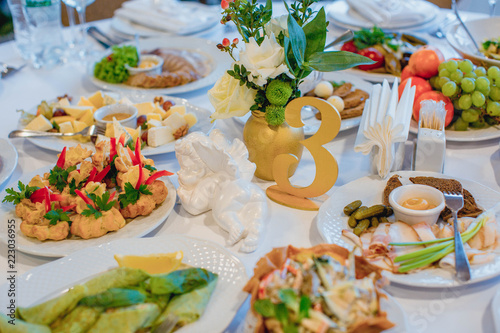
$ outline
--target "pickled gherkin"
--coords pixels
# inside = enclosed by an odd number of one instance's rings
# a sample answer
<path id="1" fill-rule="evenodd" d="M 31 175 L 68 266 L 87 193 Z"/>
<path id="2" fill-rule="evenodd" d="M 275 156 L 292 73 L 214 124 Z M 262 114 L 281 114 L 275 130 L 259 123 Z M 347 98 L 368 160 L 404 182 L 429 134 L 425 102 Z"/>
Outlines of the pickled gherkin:
<path id="1" fill-rule="evenodd" d="M 388 217 L 383 216 L 379 218 L 379 223 L 387 223 L 390 221 L 386 218 Z"/>
<path id="2" fill-rule="evenodd" d="M 355 218 L 351 215 L 348 220 L 348 224 L 351 228 L 355 228 L 357 226 L 358 222 Z"/>
<path id="3" fill-rule="evenodd" d="M 393 209 L 389 206 L 385 206 L 385 207 L 384 211 L 383 216 L 388 217 L 392 215 L 393 215 Z"/>
<path id="4" fill-rule="evenodd" d="M 359 221 L 356 227 L 354 228 L 353 233 L 357 235 L 358 236 L 360 236 L 362 232 L 368 228 L 370 224 L 370 220 L 368 219 L 364 219 L 360 221 Z"/>
<path id="5" fill-rule="evenodd" d="M 369 218 L 375 216 L 377 216 L 384 213 L 385 209 L 385 205 L 375 205 L 361 211 L 360 210 L 356 211 L 353 215 L 357 220 L 361 220 Z"/>
<path id="6" fill-rule="evenodd" d="M 362 204 L 361 200 L 356 200 L 349 204 L 344 207 L 343 211 L 345 215 L 349 216 L 357 210 Z"/>
<path id="7" fill-rule="evenodd" d="M 379 225 L 380 221 L 378 217 L 371 217 L 370 222 L 371 222 L 371 226 L 373 227 L 377 227 Z"/>

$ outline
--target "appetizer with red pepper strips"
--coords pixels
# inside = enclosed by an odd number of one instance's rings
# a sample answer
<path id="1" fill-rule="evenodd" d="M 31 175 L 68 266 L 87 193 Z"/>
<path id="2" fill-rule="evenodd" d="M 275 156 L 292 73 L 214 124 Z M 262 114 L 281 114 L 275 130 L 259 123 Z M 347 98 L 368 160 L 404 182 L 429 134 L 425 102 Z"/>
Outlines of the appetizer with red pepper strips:
<path id="1" fill-rule="evenodd" d="M 141 152 L 141 143 L 139 138 L 134 147 L 123 147 L 123 139 L 113 139 L 108 143 L 103 141 L 96 148 L 95 154 L 79 145 L 62 151 L 54 167 L 42 176 L 37 175 L 28 184 L 18 183 L 19 192 L 12 188 L 6 189 L 7 194 L 2 202 L 11 202 L 16 206 L 15 212 L 22 220 L 20 228 L 25 235 L 40 240 L 60 240 L 76 236 L 85 239 L 100 237 L 110 232 L 119 230 L 127 224 L 126 218 L 134 218 L 140 215 L 149 215 L 156 207 L 164 202 L 168 194 L 168 190 L 164 182 L 157 179 L 163 176 L 169 176 L 173 174 L 165 170 L 157 171 L 152 160 L 144 158 Z"/>

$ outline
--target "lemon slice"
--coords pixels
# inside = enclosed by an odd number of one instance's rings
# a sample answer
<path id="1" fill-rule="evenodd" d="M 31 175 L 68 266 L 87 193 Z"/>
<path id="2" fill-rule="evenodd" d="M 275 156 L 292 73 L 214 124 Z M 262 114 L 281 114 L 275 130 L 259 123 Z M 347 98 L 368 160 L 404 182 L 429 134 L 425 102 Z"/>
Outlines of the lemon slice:
<path id="1" fill-rule="evenodd" d="M 124 255 L 116 254 L 114 257 L 120 267 L 125 267 L 141 269 L 150 274 L 163 274 L 168 273 L 177 269 L 180 267 L 183 257 L 183 252 L 181 251 L 170 253 L 165 253 L 145 255 L 141 256 L 135 255 Z"/>

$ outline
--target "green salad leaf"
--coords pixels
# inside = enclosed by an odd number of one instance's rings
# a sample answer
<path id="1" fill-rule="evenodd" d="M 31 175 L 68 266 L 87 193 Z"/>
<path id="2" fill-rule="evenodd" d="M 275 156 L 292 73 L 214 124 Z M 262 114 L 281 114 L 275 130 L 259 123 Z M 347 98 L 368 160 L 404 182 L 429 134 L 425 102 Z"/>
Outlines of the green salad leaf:
<path id="1" fill-rule="evenodd" d="M 127 64 L 132 67 L 136 67 L 138 63 L 139 59 L 136 46 L 126 45 L 121 47 L 115 46 L 112 47 L 113 53 L 102 58 L 99 62 L 95 64 L 94 71 L 94 75 L 96 78 L 106 82 L 115 83 L 121 83 L 127 80 L 129 76 L 129 73 L 125 66 Z"/>

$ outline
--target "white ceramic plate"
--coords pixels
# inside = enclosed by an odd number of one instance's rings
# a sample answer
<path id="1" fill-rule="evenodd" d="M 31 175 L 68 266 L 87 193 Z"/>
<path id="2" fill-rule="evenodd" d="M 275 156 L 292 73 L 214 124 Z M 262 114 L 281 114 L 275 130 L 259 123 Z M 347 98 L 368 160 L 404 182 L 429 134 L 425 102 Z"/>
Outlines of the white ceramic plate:
<path id="1" fill-rule="evenodd" d="M 125 239 L 86 248 L 76 252 L 67 257 L 36 267 L 17 278 L 17 297 L 16 302 L 18 306 L 31 306 L 49 298 L 54 297 L 76 284 L 80 283 L 97 274 L 118 266 L 113 257 L 116 254 L 124 254 L 139 255 L 174 252 L 180 250 L 184 252 L 183 263 L 204 268 L 218 274 L 219 278 L 216 287 L 204 314 L 195 322 L 180 329 L 178 333 L 185 333 L 206 332 L 208 328 L 213 332 L 222 332 L 232 319 L 247 296 L 242 290 L 248 279 L 243 264 L 233 255 L 221 246 L 211 242 L 182 235 L 168 235 L 159 237 L 136 239 Z M 3 295 L 7 295 L 8 284 L 3 284 L 0 289 Z"/>
<path id="2" fill-rule="evenodd" d="M 500 60 L 491 59 L 481 54 L 482 55 L 477 54 L 475 47 L 463 28 L 460 23 L 456 23 L 448 28 L 446 32 L 446 38 L 450 45 L 462 56 L 478 64 L 489 66 L 500 66 Z M 500 37 L 500 17 L 496 16 L 496 17 L 467 21 L 465 23 L 479 47 L 486 40 Z"/>
<path id="3" fill-rule="evenodd" d="M 4 221 L 15 219 L 16 223 L 16 246 L 19 251 L 40 256 L 53 257 L 63 257 L 81 249 L 106 243 L 114 240 L 140 237 L 144 236 L 155 229 L 165 221 L 174 207 L 176 199 L 176 190 L 170 180 L 163 177 L 159 179 L 164 181 L 168 189 L 168 195 L 164 202 L 149 215 L 137 217 L 129 222 L 122 228 L 117 231 L 109 233 L 101 237 L 86 240 L 78 237 L 74 237 L 59 241 L 40 241 L 35 238 L 27 237 L 21 232 L 20 227 L 21 220 L 15 213 L 15 207 L 10 203 L 2 204 L 0 208 L 0 215 Z M 29 174 L 22 176 L 19 180 L 26 185 L 34 176 L 39 175 L 49 171 L 52 167 L 48 166 L 37 170 Z M 7 245 L 8 236 L 7 229 L 7 223 L 0 223 L 0 240 Z M 8 187 L 13 187 L 17 190 L 18 179 L 10 183 Z M 2 200 L 6 196 L 5 190 L 1 195 Z"/>
<path id="4" fill-rule="evenodd" d="M 387 182 L 374 175 L 361 178 L 337 188 L 326 202 L 320 207 L 317 219 L 317 226 L 320 234 L 326 242 L 352 248 L 352 243 L 341 235 L 342 229 L 348 229 L 347 220 L 343 213 L 344 206 L 355 200 L 362 200 L 363 204 L 370 206 L 382 202 L 382 194 Z M 383 274 L 392 282 L 410 286 L 429 287 L 451 287 L 463 285 L 454 280 L 454 272 L 438 268 L 432 268 L 409 274 L 394 274 L 383 270 Z M 478 204 L 484 209 L 489 209 L 500 201 L 500 193 L 493 190 L 476 182 L 456 178 L 437 173 L 429 172 L 399 171 L 395 173 L 405 178 L 417 176 L 427 176 L 441 178 L 453 178 L 461 182 L 463 186 L 474 196 Z M 500 275 L 500 255 L 497 255 L 496 259 L 490 263 L 471 267 L 472 279 L 467 283 L 473 283 L 489 279 Z"/>
<path id="5" fill-rule="evenodd" d="M 353 83 L 353 89 L 356 88 L 361 89 L 371 94 L 372 88 L 372 84 L 353 75 L 348 74 L 343 71 L 339 72 L 334 72 L 324 73 L 323 80 L 335 81 L 338 82 L 343 81 Z M 314 112 L 308 108 L 304 108 L 302 111 L 302 119 L 304 123 L 304 135 L 314 135 L 319 128 L 321 121 L 316 118 Z M 356 117 L 342 120 L 340 130 L 340 132 L 358 126 L 362 116 Z M 236 117 L 235 120 L 244 124 L 250 116 L 250 112 L 242 117 Z"/>
<path id="6" fill-rule="evenodd" d="M 355 11 L 351 9 L 349 5 L 346 1 L 340 0 L 341 1 L 336 1 L 327 7 L 327 12 L 330 18 L 334 20 L 334 24 L 350 28 L 352 27 L 356 28 L 369 28 L 373 27 L 374 23 L 367 20 Z M 416 20 L 403 20 L 391 22 L 391 21 L 381 23 L 377 26 L 385 30 L 395 30 L 412 28 L 416 27 L 420 28 L 420 26 L 432 21 L 436 18 L 439 11 L 439 7 L 426 1 L 415 1 L 411 0 L 410 2 L 414 2 L 422 16 L 421 16 Z"/>
<path id="7" fill-rule="evenodd" d="M 206 87 L 215 83 L 225 72 L 229 68 L 232 61 L 228 54 L 217 49 L 215 42 L 200 38 L 190 37 L 167 36 L 145 39 L 139 41 L 139 48 L 144 51 L 159 48 L 167 48 L 192 51 L 203 55 L 206 59 L 207 63 L 211 69 L 209 73 L 204 77 L 198 80 L 179 86 L 167 88 L 142 88 L 134 87 L 123 84 L 115 84 L 102 81 L 94 77 L 93 72 L 95 63 L 111 51 L 105 51 L 94 60 L 96 61 L 91 61 L 87 69 L 87 76 L 93 84 L 102 89 L 117 91 L 142 91 L 143 93 L 162 94 L 174 94 L 183 93 Z"/>
<path id="8" fill-rule="evenodd" d="M 0 139 L 0 186 L 4 184 L 12 174 L 15 169 L 17 165 L 18 159 L 18 155 L 17 151 L 10 141 L 6 139 Z"/>
<path id="9" fill-rule="evenodd" d="M 380 303 L 381 309 L 387 313 L 387 318 L 396 325 L 393 328 L 383 331 L 385 333 L 405 333 L 410 331 L 406 315 L 400 304 L 392 297 L 384 291 L 380 290 L 381 294 L 385 295 L 387 298 L 380 297 Z M 257 317 L 249 310 L 245 318 L 245 322 L 243 323 L 241 328 L 237 333 L 251 333 L 255 332 L 255 327 L 257 324 Z"/>
<path id="10" fill-rule="evenodd" d="M 181 98 L 168 96 L 163 96 L 164 100 L 171 100 L 177 105 L 182 105 L 186 106 L 186 111 L 195 114 L 198 120 L 196 124 L 188 132 L 200 131 L 204 133 L 208 133 L 214 125 L 210 120 L 211 111 L 189 104 L 187 100 Z M 76 140 L 64 140 L 56 137 L 48 138 L 30 138 L 30 143 L 31 142 L 39 147 L 50 150 L 60 152 L 65 146 L 70 147 L 80 145 L 85 148 L 95 151 L 94 144 L 90 142 L 82 143 Z M 119 99 L 123 97 L 128 97 L 133 103 L 146 102 L 144 101 L 152 102 L 155 96 L 160 96 L 141 92 L 132 92 L 130 91 L 119 94 L 113 93 Z M 173 152 L 175 148 L 175 141 L 156 147 L 151 147 L 147 146 L 140 151 L 146 156 L 149 156 Z M 36 107 L 28 111 L 31 113 L 36 113 Z M 22 124 L 18 123 L 18 129 L 25 128 Z"/>
<path id="11" fill-rule="evenodd" d="M 500 126 L 491 126 L 481 129 L 476 129 L 470 128 L 466 131 L 445 130 L 445 135 L 446 141 L 463 142 L 470 142 L 483 141 L 493 139 L 500 138 Z M 410 126 L 410 132 L 416 134 L 418 133 L 418 123 L 412 119 Z"/>

